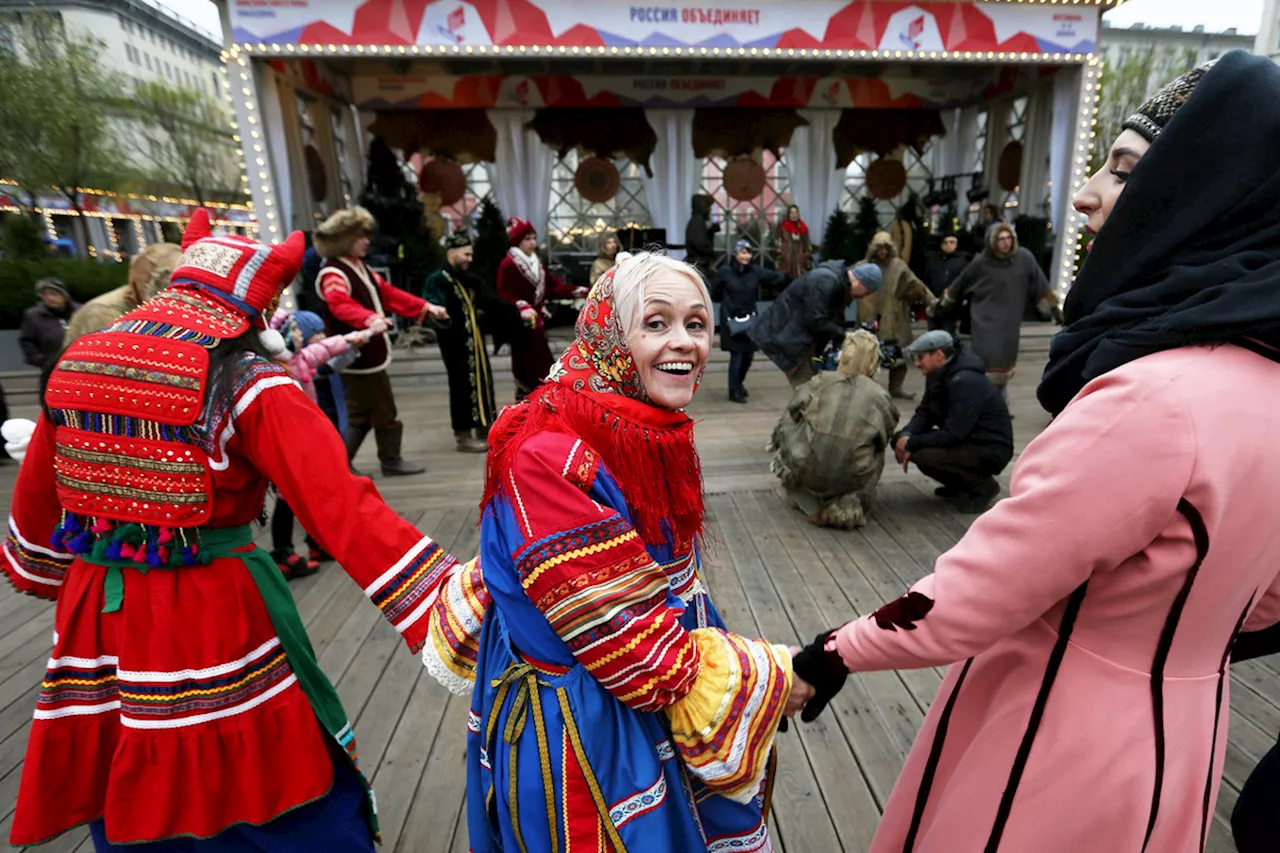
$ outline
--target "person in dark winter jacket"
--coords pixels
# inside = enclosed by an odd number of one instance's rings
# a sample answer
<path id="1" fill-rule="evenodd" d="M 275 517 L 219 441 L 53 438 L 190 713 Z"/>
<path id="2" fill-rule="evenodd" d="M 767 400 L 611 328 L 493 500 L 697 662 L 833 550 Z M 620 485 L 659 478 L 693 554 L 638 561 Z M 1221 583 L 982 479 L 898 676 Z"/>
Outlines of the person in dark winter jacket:
<path id="1" fill-rule="evenodd" d="M 823 262 L 788 286 L 774 303 L 758 317 L 750 332 L 750 339 L 787 375 L 793 389 L 804 384 L 815 375 L 813 360 L 830 344 L 841 345 L 845 334 L 844 320 L 846 308 L 854 300 L 879 290 L 883 279 L 880 268 L 874 264 L 861 264 L 852 268 L 843 261 L 836 260 Z"/>
<path id="2" fill-rule="evenodd" d="M 708 283 L 712 299 L 720 304 L 719 332 L 721 349 L 731 354 L 728 377 L 730 402 L 746 403 L 748 394 L 744 386 L 745 377 L 752 363 L 756 347 L 746 331 L 733 335 L 730 320 L 743 321 L 756 315 L 761 286 L 783 286 L 789 277 L 779 271 L 767 270 L 752 262 L 753 255 L 751 245 L 747 240 L 740 240 L 737 244 L 734 258 L 720 267 Z"/>
<path id="3" fill-rule="evenodd" d="M 695 267 L 707 277 L 715 267 L 717 258 L 713 240 L 714 236 L 720 229 L 719 224 L 709 222 L 713 201 L 711 196 L 698 194 L 692 197 L 691 202 L 692 213 L 686 227 L 685 236 L 686 262 Z"/>
<path id="4" fill-rule="evenodd" d="M 939 251 L 928 258 L 924 283 L 935 296 L 942 298 L 946 290 L 958 277 L 971 262 L 972 256 L 959 250 L 959 240 L 955 234 L 947 234 L 942 240 Z M 937 316 L 929 319 L 929 330 L 942 329 L 948 331 L 954 337 L 956 333 L 957 312 L 945 315 L 939 311 Z"/>
<path id="5" fill-rule="evenodd" d="M 920 336 L 907 351 L 927 378 L 924 398 L 908 425 L 894 439 L 895 457 L 906 471 L 913 461 L 922 473 L 943 484 L 935 493 L 941 497 L 961 497 L 960 511 L 973 515 L 987 510 L 1001 489 L 995 478 L 1010 462 L 1013 452 L 1013 438 L 1010 414 L 1000 390 L 987 378 L 983 359 L 972 353 L 956 350 L 954 340 L 946 331 L 936 330 Z"/>
<path id="6" fill-rule="evenodd" d="M 971 303 L 972 349 L 986 364 L 989 378 L 1003 391 L 1015 373 L 1022 320 L 1028 304 L 1054 302 L 1045 274 L 1029 251 L 1020 247 L 1013 227 L 1006 223 L 998 223 L 989 231 L 987 249 L 972 261 L 944 293 L 935 313 L 945 314 L 967 298 Z"/>
<path id="7" fill-rule="evenodd" d="M 69 291 L 58 278 L 45 278 L 36 283 L 35 292 L 40 301 L 25 312 L 20 327 L 19 343 L 26 363 L 37 368 L 42 368 L 61 352 L 70 319 L 81 306 L 72 300 Z"/>

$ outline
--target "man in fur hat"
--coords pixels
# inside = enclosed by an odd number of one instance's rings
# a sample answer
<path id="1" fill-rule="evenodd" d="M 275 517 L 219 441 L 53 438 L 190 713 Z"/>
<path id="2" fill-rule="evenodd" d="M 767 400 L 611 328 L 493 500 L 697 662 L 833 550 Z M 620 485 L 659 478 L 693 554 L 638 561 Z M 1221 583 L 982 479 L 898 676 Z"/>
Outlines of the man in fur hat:
<path id="1" fill-rule="evenodd" d="M 130 259 L 128 283 L 123 286 L 98 296 L 83 305 L 70 320 L 65 334 L 64 345 L 68 345 L 73 341 L 87 334 L 103 330 L 122 316 L 155 296 L 167 286 L 173 271 L 180 264 L 181 248 L 173 243 L 154 243 Z"/>
<path id="2" fill-rule="evenodd" d="M 508 220 L 509 251 L 497 270 L 497 290 L 500 297 L 514 304 L 521 310 L 529 327 L 529 334 L 512 339 L 512 366 L 516 387 L 516 400 L 522 399 L 544 381 L 553 363 L 545 326 L 550 314 L 546 307 L 547 298 L 577 298 L 586 296 L 587 288 L 569 285 L 558 277 L 548 273 L 537 254 L 537 233 L 529 222 L 516 218 Z"/>
<path id="3" fill-rule="evenodd" d="M 374 433 L 383 476 L 399 476 L 423 473 L 424 468 L 406 462 L 401 455 L 403 425 L 399 420 L 387 369 L 392 361 L 392 348 L 386 333 L 390 326 L 388 314 L 422 323 L 426 318 L 447 319 L 447 310 L 393 286 L 365 265 L 364 259 L 376 221 L 364 207 L 354 206 L 335 212 L 314 231 L 314 247 L 325 260 L 315 284 L 325 303 L 324 315 L 329 333 L 341 335 L 369 328 L 374 334 L 353 364 L 343 371 L 349 421 L 345 438 L 349 460 L 353 458 L 371 429 Z"/>

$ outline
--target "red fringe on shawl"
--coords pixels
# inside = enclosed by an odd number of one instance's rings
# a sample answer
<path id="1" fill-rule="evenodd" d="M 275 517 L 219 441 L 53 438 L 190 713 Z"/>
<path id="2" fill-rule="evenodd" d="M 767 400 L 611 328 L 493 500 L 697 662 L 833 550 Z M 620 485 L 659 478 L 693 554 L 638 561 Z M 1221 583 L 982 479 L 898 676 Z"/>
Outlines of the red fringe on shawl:
<path id="1" fill-rule="evenodd" d="M 809 230 L 806 224 L 802 220 L 797 222 L 787 219 L 782 222 L 781 227 L 784 231 L 804 236 L 809 234 Z"/>
<path id="2" fill-rule="evenodd" d="M 524 439 L 543 431 L 561 432 L 580 438 L 597 453 L 621 490 L 632 515 L 633 524 L 645 542 L 662 542 L 669 534 L 682 541 L 701 538 L 705 514 L 700 463 L 693 440 L 693 422 L 686 414 L 666 410 L 619 395 L 577 391 L 553 382 L 541 386 L 522 402 L 506 408 L 490 430 L 485 492 L 481 507 L 485 508 L 496 494 L 503 492 L 507 474 Z"/>

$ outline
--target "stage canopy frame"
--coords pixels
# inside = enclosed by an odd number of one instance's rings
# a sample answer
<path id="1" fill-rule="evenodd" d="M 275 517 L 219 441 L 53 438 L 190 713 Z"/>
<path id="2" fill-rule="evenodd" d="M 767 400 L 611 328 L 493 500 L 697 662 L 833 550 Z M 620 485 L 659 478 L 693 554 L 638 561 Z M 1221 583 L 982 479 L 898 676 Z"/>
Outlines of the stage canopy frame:
<path id="1" fill-rule="evenodd" d="M 1053 222 L 1053 284 L 1063 294 L 1073 280 L 1083 219 L 1071 209 L 1071 197 L 1083 185 L 1094 142 L 1101 67 L 1097 45 L 1101 14 L 1117 0 L 784 0 L 751 0 L 707 5 L 643 5 L 612 0 L 358 0 L 220 0 L 225 36 L 223 80 L 243 155 L 243 173 L 260 233 L 272 243 L 357 196 L 363 181 L 363 154 L 374 113 L 407 108 L 485 110 L 497 132 L 497 166 L 486 176 L 507 215 L 533 215 L 545 236 L 554 158 L 536 149 L 528 125 L 540 109 L 643 109 L 658 138 L 651 179 L 620 158 L 619 168 L 643 181 L 654 220 L 679 244 L 689 207 L 683 189 L 701 188 L 707 165 L 693 160 L 689 114 L 700 109 L 793 109 L 807 123 L 787 142 L 804 165 L 789 164 L 790 198 L 815 200 L 806 217 L 811 227 L 845 199 L 844 172 L 827 173 L 836 156 L 824 144 L 844 109 L 937 109 L 947 134 L 926 154 L 935 176 L 976 173 L 995 201 L 1012 199 Z M 1020 137 L 1023 154 L 1017 187 L 1001 187 L 998 178 L 1007 143 Z M 548 187 L 545 200 L 529 189 L 540 180 Z M 969 185 L 963 176 L 955 184 L 962 200 Z"/>

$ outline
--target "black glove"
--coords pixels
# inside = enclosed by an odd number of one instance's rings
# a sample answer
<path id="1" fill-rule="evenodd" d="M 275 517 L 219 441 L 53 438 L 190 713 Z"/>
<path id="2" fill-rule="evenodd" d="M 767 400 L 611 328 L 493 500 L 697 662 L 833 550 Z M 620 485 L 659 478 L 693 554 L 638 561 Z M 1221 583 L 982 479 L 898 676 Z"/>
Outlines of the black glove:
<path id="1" fill-rule="evenodd" d="M 825 651 L 825 645 L 837 629 L 833 629 L 819 635 L 808 645 L 793 657 L 793 672 L 813 687 L 816 693 L 805 705 L 801 714 L 802 721 L 811 722 L 816 719 L 830 701 L 843 687 L 849 673 L 838 653 Z"/>

